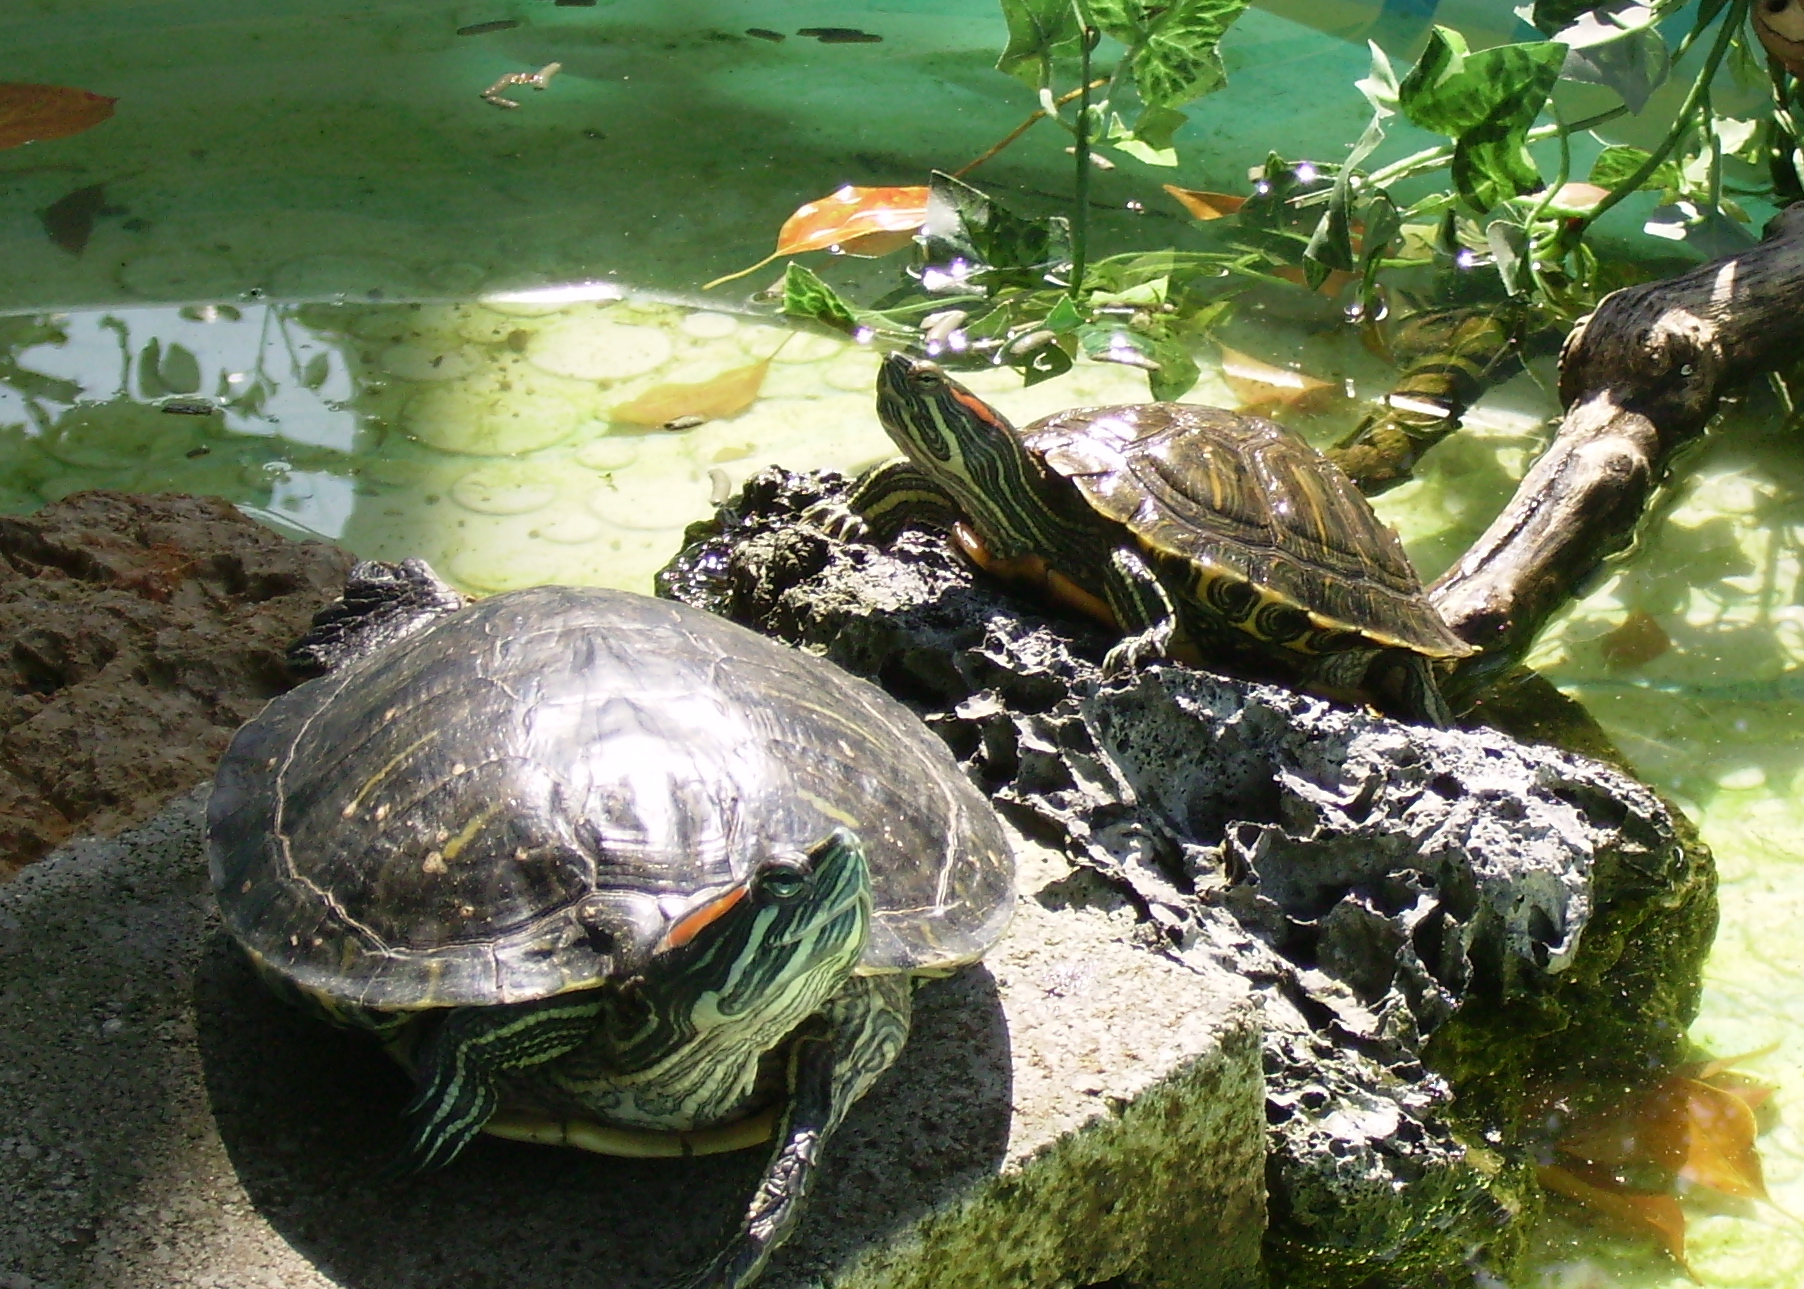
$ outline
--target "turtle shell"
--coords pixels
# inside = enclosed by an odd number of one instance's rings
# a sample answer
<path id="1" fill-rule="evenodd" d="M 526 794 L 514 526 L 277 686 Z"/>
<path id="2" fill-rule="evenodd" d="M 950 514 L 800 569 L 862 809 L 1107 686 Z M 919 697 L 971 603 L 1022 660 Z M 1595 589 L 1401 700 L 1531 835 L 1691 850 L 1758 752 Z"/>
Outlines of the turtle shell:
<path id="1" fill-rule="evenodd" d="M 1070 480 L 1096 512 L 1125 526 L 1152 554 L 1184 562 L 1193 572 L 1193 599 L 1252 601 L 1242 590 L 1250 587 L 1261 601 L 1303 611 L 1316 630 L 1294 638 L 1300 647 L 1322 648 L 1338 637 L 1340 647 L 1402 647 L 1434 658 L 1466 656 L 1472 648 L 1452 633 L 1424 596 L 1421 583 L 1395 533 L 1381 521 L 1344 473 L 1309 445 L 1273 421 L 1191 404 L 1153 403 L 1067 410 L 1036 422 L 1023 431 L 1024 445 L 1054 472 Z M 1261 636 L 1259 614 L 1244 615 L 1244 629 Z"/>
<path id="2" fill-rule="evenodd" d="M 853 829 L 865 844 L 877 914 L 860 972 L 936 971 L 976 959 L 998 938 L 1012 909 L 1013 863 L 995 814 L 932 732 L 895 700 L 834 666 L 690 607 L 614 590 L 544 586 L 490 597 L 275 699 L 235 736 L 219 768 L 208 819 L 212 879 L 227 926 L 265 970 L 331 1002 L 385 1010 L 527 1001 L 624 975 L 697 893 L 741 882 L 764 855 L 811 846 L 839 825 Z"/>

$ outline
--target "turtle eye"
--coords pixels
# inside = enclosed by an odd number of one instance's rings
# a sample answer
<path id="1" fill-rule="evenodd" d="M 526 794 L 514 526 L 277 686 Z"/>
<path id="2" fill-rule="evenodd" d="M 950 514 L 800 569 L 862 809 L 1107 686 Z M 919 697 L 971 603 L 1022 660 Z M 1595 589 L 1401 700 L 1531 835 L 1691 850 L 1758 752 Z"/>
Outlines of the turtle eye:
<path id="1" fill-rule="evenodd" d="M 920 362 L 915 365 L 912 373 L 915 381 L 920 387 L 930 390 L 941 388 L 945 383 L 944 373 L 937 365 L 927 362 Z"/>
<path id="2" fill-rule="evenodd" d="M 781 855 L 767 858 L 759 866 L 752 879 L 752 894 L 760 903 L 785 902 L 800 896 L 808 887 L 813 871 L 804 855 Z"/>

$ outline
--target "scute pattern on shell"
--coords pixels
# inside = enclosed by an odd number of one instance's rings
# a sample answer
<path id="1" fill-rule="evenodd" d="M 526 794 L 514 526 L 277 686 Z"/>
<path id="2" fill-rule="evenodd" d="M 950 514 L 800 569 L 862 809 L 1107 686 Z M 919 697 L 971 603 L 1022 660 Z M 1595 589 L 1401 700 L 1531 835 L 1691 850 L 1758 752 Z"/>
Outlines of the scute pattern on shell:
<path id="1" fill-rule="evenodd" d="M 1067 410 L 1039 421 L 1024 432 L 1024 444 L 1054 471 L 1072 480 L 1097 512 L 1126 526 L 1148 549 L 1265 589 L 1308 612 L 1318 626 L 1352 630 L 1376 645 L 1403 647 L 1433 657 L 1459 657 L 1470 652 L 1430 607 L 1400 542 L 1344 474 L 1303 441 L 1275 422 L 1197 405 L 1156 403 Z"/>
<path id="2" fill-rule="evenodd" d="M 208 817 L 213 877 L 228 926 L 267 969 L 328 1000 L 387 1010 L 524 1001 L 600 983 L 616 966 L 596 923 L 655 935 L 670 902 L 742 879 L 771 851 L 805 849 L 843 823 L 866 844 L 878 915 L 861 971 L 941 970 L 977 958 L 1003 930 L 1012 901 L 1012 861 L 995 816 L 940 741 L 898 702 L 840 670 L 711 615 L 676 604 L 604 589 L 543 587 L 494 596 L 280 697 L 240 732 L 222 762 Z"/>

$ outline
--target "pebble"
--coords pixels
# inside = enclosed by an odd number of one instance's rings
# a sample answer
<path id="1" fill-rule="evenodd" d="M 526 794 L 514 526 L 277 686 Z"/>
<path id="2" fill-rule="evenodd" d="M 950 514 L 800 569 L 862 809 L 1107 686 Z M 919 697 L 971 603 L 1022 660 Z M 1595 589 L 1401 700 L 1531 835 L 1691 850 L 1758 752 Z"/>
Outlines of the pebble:
<path id="1" fill-rule="evenodd" d="M 509 464 L 477 468 L 464 475 L 450 489 L 451 498 L 464 508 L 478 513 L 496 515 L 524 514 L 543 509 L 557 497 L 557 486 L 545 478 L 543 472 L 519 465 Z"/>
<path id="2" fill-rule="evenodd" d="M 630 437 L 606 436 L 595 439 L 579 448 L 574 455 L 575 463 L 591 470 L 611 471 L 628 467 L 636 460 L 639 452 L 638 446 Z"/>
<path id="3" fill-rule="evenodd" d="M 730 315 L 711 312 L 695 312 L 685 316 L 679 324 L 680 328 L 685 334 L 698 339 L 718 339 L 730 335 L 739 328 L 739 321 Z"/>

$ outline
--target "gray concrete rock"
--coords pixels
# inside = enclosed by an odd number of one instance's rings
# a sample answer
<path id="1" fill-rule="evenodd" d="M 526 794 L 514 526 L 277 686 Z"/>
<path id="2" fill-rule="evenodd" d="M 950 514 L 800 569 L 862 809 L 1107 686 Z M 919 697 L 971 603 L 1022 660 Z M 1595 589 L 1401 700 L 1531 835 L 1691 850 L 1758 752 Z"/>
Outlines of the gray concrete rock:
<path id="1" fill-rule="evenodd" d="M 201 846 L 201 795 L 180 799 L 138 832 L 68 847 L 0 889 L 0 1283 L 8 1289 L 393 1289 L 535 1285 L 621 1289 L 660 1284 L 692 1267 L 726 1235 L 763 1164 L 762 1150 L 696 1160 L 626 1161 L 484 1139 L 444 1172 L 397 1183 L 375 1178 L 398 1147 L 406 1081 L 365 1036 L 331 1030 L 270 999 L 216 925 Z M 983 965 L 923 987 L 908 1049 L 835 1138 L 798 1234 L 778 1255 L 765 1281 L 775 1289 L 825 1281 L 868 1289 L 1076 1286 L 1120 1277 L 1174 1289 L 1257 1285 L 1263 1217 L 1264 1118 L 1258 1023 L 1246 984 L 1220 971 L 1207 976 L 1140 945 L 1146 931 L 1129 902 L 1055 853 L 1023 841 L 1021 901 L 1012 932 Z"/>
<path id="2" fill-rule="evenodd" d="M 1276 687 L 1165 665 L 1105 683 L 1097 665 L 1112 640 L 1087 624 L 1045 616 L 989 579 L 977 579 L 937 535 L 905 531 L 887 549 L 830 538 L 797 519 L 814 502 L 844 497 L 842 479 L 770 469 L 753 477 L 661 576 L 661 590 L 818 652 L 878 682 L 922 712 L 1018 825 L 1102 876 L 1131 899 L 1167 956 L 1206 974 L 1225 969 L 1251 982 L 1264 1007 L 1273 1219 L 1268 1255 L 1281 1282 L 1439 1284 L 1470 1262 L 1470 1275 L 1508 1267 L 1535 1199 L 1530 1093 L 1540 1083 L 1577 1075 L 1614 1087 L 1678 1057 L 1715 920 L 1713 867 L 1651 792 L 1609 766 L 1483 728 L 1443 731 L 1407 726 Z"/>

